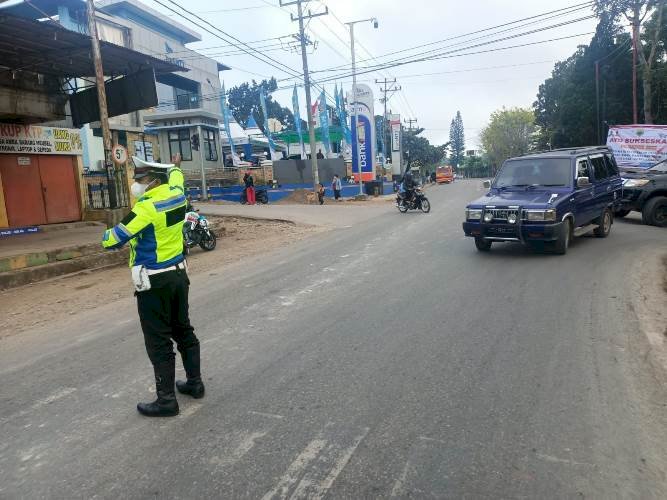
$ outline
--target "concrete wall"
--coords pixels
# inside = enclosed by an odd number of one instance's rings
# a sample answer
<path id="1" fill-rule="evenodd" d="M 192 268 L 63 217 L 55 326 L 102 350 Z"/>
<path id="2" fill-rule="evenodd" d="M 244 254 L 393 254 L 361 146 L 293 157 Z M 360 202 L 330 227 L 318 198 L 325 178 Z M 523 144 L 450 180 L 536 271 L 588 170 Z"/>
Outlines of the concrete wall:
<path id="1" fill-rule="evenodd" d="M 310 160 L 280 160 L 273 163 L 273 169 L 274 179 L 281 184 L 304 183 L 313 183 L 311 164 Z M 318 160 L 318 169 L 320 182 L 326 186 L 331 183 L 334 174 L 338 174 L 342 178 L 346 176 L 346 167 L 343 159 L 335 158 L 337 159 L 330 159 Z"/>

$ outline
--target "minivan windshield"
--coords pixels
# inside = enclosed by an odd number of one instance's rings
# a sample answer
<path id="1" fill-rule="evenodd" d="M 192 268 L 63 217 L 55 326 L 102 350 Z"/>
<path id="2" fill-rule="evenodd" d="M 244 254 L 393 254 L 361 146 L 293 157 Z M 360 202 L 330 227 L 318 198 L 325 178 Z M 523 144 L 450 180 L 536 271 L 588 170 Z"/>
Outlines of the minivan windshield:
<path id="1" fill-rule="evenodd" d="M 659 172 L 663 173 L 663 172 L 667 173 L 667 159 L 666 159 L 650 168 L 649 170 L 653 172 Z"/>
<path id="2" fill-rule="evenodd" d="M 526 158 L 520 159 L 508 160 L 504 165 L 496 177 L 494 187 L 498 188 L 515 187 L 566 187 L 571 186 L 573 175 L 571 168 L 571 160 L 566 158 Z"/>

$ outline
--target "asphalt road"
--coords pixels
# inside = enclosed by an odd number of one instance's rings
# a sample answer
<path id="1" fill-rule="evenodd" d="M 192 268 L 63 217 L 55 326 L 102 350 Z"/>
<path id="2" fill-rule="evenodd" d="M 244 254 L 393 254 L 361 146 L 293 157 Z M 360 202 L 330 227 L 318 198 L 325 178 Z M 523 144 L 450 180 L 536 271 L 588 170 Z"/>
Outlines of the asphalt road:
<path id="1" fill-rule="evenodd" d="M 221 271 L 192 277 L 191 315 L 202 344 L 207 397 L 197 401 L 180 396 L 181 415 L 173 419 L 151 420 L 136 414 L 135 403 L 152 397 L 152 373 L 144 350 L 132 297 L 73 317 L 68 326 L 19 334 L 0 344 L 0 498 L 454 498 L 666 498 L 667 392 L 640 356 L 641 333 L 631 303 L 632 263 L 642 254 L 667 245 L 667 231 L 619 220 L 608 239 L 578 238 L 565 256 L 535 254 L 510 243 L 480 255 L 459 227 L 465 202 L 479 194 L 477 182 L 431 188 L 432 213 L 401 215 L 390 206 L 375 218 L 327 233 Z"/>

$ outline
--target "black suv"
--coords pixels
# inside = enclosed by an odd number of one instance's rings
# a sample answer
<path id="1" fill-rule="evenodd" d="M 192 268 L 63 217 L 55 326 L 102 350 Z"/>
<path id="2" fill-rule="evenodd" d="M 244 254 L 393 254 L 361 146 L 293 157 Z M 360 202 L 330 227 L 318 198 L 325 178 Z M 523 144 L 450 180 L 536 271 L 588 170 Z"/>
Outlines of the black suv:
<path id="1" fill-rule="evenodd" d="M 474 238 L 477 250 L 488 251 L 494 242 L 518 242 L 546 247 L 560 254 L 565 254 L 572 238 L 592 232 L 599 237 L 606 237 L 610 232 L 614 214 L 621 197 L 621 179 L 614 157 L 606 147 L 589 147 L 536 153 L 509 159 L 504 164 L 492 182 L 486 181 L 485 186 L 490 192 L 466 206 L 466 221 L 462 224 L 465 235 Z"/>
<path id="2" fill-rule="evenodd" d="M 622 172 L 623 182 L 622 202 L 620 207 L 616 212 L 616 217 L 623 217 L 633 210 L 641 212 L 644 224 L 667 228 L 667 160 L 666 160 L 645 171 L 629 170 Z"/>

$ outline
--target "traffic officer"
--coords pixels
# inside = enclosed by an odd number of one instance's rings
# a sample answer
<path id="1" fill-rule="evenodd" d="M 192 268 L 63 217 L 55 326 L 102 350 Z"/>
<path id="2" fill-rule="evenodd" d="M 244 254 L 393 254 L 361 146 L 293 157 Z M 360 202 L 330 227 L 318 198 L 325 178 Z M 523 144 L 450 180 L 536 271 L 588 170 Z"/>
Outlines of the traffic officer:
<path id="1" fill-rule="evenodd" d="M 118 249 L 128 242 L 130 247 L 130 265 L 139 315 L 147 352 L 155 373 L 157 400 L 151 403 L 138 403 L 137 408 L 140 413 L 147 416 L 173 416 L 178 414 L 179 409 L 174 390 L 175 380 L 175 357 L 172 340 L 176 343 L 182 359 L 187 378 L 186 382 L 176 381 L 178 391 L 198 399 L 203 397 L 205 391 L 200 372 L 200 344 L 190 323 L 188 301 L 189 281 L 183 251 L 183 226 L 187 202 L 184 192 L 184 179 L 180 166 L 180 156 L 173 157 L 175 164 L 165 164 L 145 162 L 134 156 L 135 172 L 131 192 L 137 200 L 130 213 L 118 224 L 104 233 L 102 246 L 107 249 Z"/>

